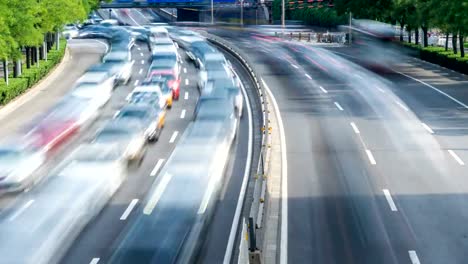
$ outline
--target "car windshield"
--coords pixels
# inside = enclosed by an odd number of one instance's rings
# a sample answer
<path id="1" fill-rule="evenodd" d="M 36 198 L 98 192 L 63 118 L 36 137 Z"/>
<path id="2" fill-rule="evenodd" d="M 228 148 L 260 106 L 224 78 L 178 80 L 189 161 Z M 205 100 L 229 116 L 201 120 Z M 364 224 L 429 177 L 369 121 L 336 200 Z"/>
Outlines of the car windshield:
<path id="1" fill-rule="evenodd" d="M 133 134 L 130 130 L 118 129 L 104 129 L 97 135 L 95 141 L 98 142 L 110 142 L 117 139 L 131 136 Z"/>
<path id="2" fill-rule="evenodd" d="M 176 62 L 176 60 L 174 59 L 160 59 L 162 60 L 157 60 L 152 63 L 151 66 L 152 69 L 160 69 L 171 68 L 175 66 Z"/>
<path id="3" fill-rule="evenodd" d="M 136 110 L 122 110 L 117 116 L 117 118 L 128 118 L 143 119 L 147 118 L 148 114 L 148 112 L 142 109 L 140 110 L 134 109 Z"/>

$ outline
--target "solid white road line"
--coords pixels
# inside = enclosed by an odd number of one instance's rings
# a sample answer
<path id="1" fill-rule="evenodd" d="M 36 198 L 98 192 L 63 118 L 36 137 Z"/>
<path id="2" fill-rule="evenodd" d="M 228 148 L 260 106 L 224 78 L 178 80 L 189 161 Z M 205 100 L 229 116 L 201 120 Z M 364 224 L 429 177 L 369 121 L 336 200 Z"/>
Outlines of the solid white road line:
<path id="1" fill-rule="evenodd" d="M 286 140 L 284 127 L 280 111 L 276 100 L 272 92 L 262 78 L 261 80 L 268 94 L 272 101 L 275 114 L 278 120 L 279 132 L 280 136 L 281 156 L 282 171 L 281 172 L 282 176 L 281 183 L 281 220 L 280 251 L 280 264 L 288 264 L 288 180 L 287 172 L 288 170 L 287 163 L 286 144 Z"/>
<path id="2" fill-rule="evenodd" d="M 176 48 L 179 48 L 179 46 L 177 42 L 174 43 L 174 44 Z"/>
<path id="3" fill-rule="evenodd" d="M 312 79 L 312 78 L 309 74 L 305 74 L 305 75 L 308 79 Z"/>
<path id="4" fill-rule="evenodd" d="M 424 128 L 431 134 L 435 133 L 434 132 L 427 124 L 423 123 L 421 123 Z"/>
<path id="5" fill-rule="evenodd" d="M 34 203 L 34 200 L 32 199 L 30 200 L 21 207 L 10 217 L 9 218 L 8 220 L 11 221 L 15 220 L 18 216 L 19 216 L 28 208 Z"/>
<path id="6" fill-rule="evenodd" d="M 106 43 L 102 41 L 98 40 L 93 40 L 105 46 L 106 50 L 105 52 L 106 54 L 109 50 L 109 45 Z"/>
<path id="7" fill-rule="evenodd" d="M 139 74 L 142 74 L 143 73 L 143 69 L 140 69 L 139 72 Z"/>
<path id="8" fill-rule="evenodd" d="M 135 86 L 137 86 L 139 84 L 139 80 L 135 80 L 134 85 Z"/>
<path id="9" fill-rule="evenodd" d="M 183 119 L 184 119 L 186 114 L 186 110 L 184 108 L 181 112 L 180 118 Z"/>
<path id="10" fill-rule="evenodd" d="M 365 151 L 371 164 L 374 165 L 376 165 L 376 161 L 371 151 L 367 149 Z"/>
<path id="11" fill-rule="evenodd" d="M 183 68 L 184 73 L 187 73 L 187 69 L 185 68 Z"/>
<path id="12" fill-rule="evenodd" d="M 404 73 L 398 71 L 394 71 L 404 76 L 420 83 L 430 88 L 447 97 L 453 101 L 466 109 L 468 109 L 468 105 L 465 104 L 448 94 L 431 85 Z"/>
<path id="13" fill-rule="evenodd" d="M 153 210 L 156 206 L 158 202 L 166 188 L 168 184 L 172 178 L 172 174 L 166 173 L 165 173 L 162 178 L 155 190 L 151 196 L 143 211 L 144 214 L 149 215 L 151 214 Z"/>
<path id="14" fill-rule="evenodd" d="M 133 199 L 130 203 L 129 205 L 120 218 L 120 220 L 124 221 L 125 220 L 127 219 L 131 212 L 134 208 L 138 202 L 140 200 L 136 199 Z"/>
<path id="15" fill-rule="evenodd" d="M 234 244 L 242 211 L 245 196 L 250 173 L 248 169 L 251 165 L 253 148 L 253 125 L 252 110 L 250 106 L 250 102 L 246 92 L 245 88 L 241 82 L 241 90 L 246 101 L 246 107 L 247 107 L 249 131 L 248 146 L 245 167 L 243 178 L 240 191 L 238 198 L 235 212 L 227 244 L 223 261 L 223 264 L 229 264 L 231 261 L 232 253 L 234 248 Z"/>
<path id="16" fill-rule="evenodd" d="M 295 64 L 291 64 L 291 66 L 297 69 L 298 69 L 300 68 L 296 65 Z"/>
<path id="17" fill-rule="evenodd" d="M 187 92 L 185 92 L 184 99 L 187 100 L 188 100 L 189 93 Z"/>
<path id="18" fill-rule="evenodd" d="M 410 110 L 404 105 L 400 102 L 396 101 L 396 104 L 400 106 L 403 110 L 408 111 Z"/>
<path id="19" fill-rule="evenodd" d="M 185 85 L 189 85 L 189 80 L 187 79 L 185 79 Z"/>
<path id="20" fill-rule="evenodd" d="M 140 25 L 129 13 L 128 17 L 136 24 L 134 25 L 140 26 Z"/>
<path id="21" fill-rule="evenodd" d="M 174 131 L 169 141 L 169 143 L 174 143 L 177 137 L 179 132 L 178 131 Z"/>
<path id="22" fill-rule="evenodd" d="M 321 86 L 319 86 L 319 87 L 323 93 L 327 94 L 329 92 Z"/>
<path id="23" fill-rule="evenodd" d="M 377 87 L 380 92 L 385 93 L 386 93 L 385 90 L 380 87 Z"/>
<path id="24" fill-rule="evenodd" d="M 356 134 L 360 134 L 360 132 L 358 128 L 354 122 L 351 122 L 350 124 Z"/>
<path id="25" fill-rule="evenodd" d="M 412 250 L 411 250 L 409 251 L 408 251 L 410 259 L 412 264 L 420 264 L 420 261 L 417 255 L 416 251 Z"/>
<path id="26" fill-rule="evenodd" d="M 142 65 L 146 63 L 145 62 L 144 60 L 141 60 L 141 63 Z"/>
<path id="27" fill-rule="evenodd" d="M 341 111 L 343 111 L 344 110 L 338 102 L 334 102 L 335 106 Z"/>
<path id="28" fill-rule="evenodd" d="M 162 166 L 165 160 L 163 159 L 159 159 L 155 166 L 151 172 L 150 175 L 151 177 L 155 176 L 158 172 L 159 170 Z"/>
<path id="29" fill-rule="evenodd" d="M 465 165 L 465 164 L 457 154 L 452 150 L 448 150 L 449 154 L 462 166 Z"/>
<path id="30" fill-rule="evenodd" d="M 392 211 L 396 212 L 397 211 L 398 211 L 393 199 L 391 195 L 389 190 L 387 189 L 383 189 L 383 192 L 386 199 L 388 203 L 391 210 Z"/>
<path id="31" fill-rule="evenodd" d="M 100 260 L 100 258 L 93 258 L 89 264 L 97 264 Z"/>

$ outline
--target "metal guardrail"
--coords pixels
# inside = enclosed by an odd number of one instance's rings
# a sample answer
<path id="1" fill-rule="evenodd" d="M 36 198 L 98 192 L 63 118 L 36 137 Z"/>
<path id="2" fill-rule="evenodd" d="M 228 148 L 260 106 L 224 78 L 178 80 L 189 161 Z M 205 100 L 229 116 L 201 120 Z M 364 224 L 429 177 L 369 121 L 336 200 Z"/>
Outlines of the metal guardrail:
<path id="1" fill-rule="evenodd" d="M 248 221 L 244 217 L 242 221 L 240 245 L 239 246 L 239 256 L 238 263 L 260 263 L 261 260 L 260 256 L 261 252 L 259 251 L 255 240 L 256 234 L 256 230 L 262 228 L 263 217 L 265 206 L 265 200 L 267 180 L 270 170 L 271 142 L 271 130 L 269 116 L 268 103 L 267 94 L 255 70 L 249 65 L 253 65 L 245 59 L 246 56 L 241 55 L 241 51 L 231 45 L 227 42 L 220 38 L 209 34 L 207 37 L 209 41 L 222 47 L 239 60 L 248 71 L 255 84 L 256 91 L 260 100 L 263 119 L 261 130 L 262 136 L 262 145 L 259 162 L 255 176 L 255 181 L 253 195 L 253 201 L 251 205 Z M 248 253 L 244 252 L 247 248 Z M 233 250 L 232 248 L 227 250 Z"/>
<path id="2" fill-rule="evenodd" d="M 281 38 L 291 40 L 296 40 L 309 42 L 324 43 L 339 43 L 343 44 L 346 43 L 346 34 L 344 33 L 319 33 L 304 31 L 306 32 L 299 32 L 295 31 L 297 32 L 274 32 L 275 36 Z"/>

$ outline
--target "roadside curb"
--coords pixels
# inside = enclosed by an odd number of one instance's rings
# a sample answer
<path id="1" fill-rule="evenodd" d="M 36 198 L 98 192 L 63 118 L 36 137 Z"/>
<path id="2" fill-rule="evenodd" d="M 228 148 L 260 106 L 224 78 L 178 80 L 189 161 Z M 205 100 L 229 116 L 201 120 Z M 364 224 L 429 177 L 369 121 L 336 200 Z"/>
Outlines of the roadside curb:
<path id="1" fill-rule="evenodd" d="M 57 79 L 64 69 L 67 64 L 71 59 L 70 51 L 67 44 L 67 46 L 65 49 L 64 55 L 59 63 L 52 68 L 47 75 L 46 75 L 34 85 L 28 89 L 22 94 L 11 101 L 4 106 L 0 107 L 0 120 L 4 118 L 10 114 L 14 111 L 19 107 L 39 95 L 41 91 L 42 91 L 56 79 Z"/>

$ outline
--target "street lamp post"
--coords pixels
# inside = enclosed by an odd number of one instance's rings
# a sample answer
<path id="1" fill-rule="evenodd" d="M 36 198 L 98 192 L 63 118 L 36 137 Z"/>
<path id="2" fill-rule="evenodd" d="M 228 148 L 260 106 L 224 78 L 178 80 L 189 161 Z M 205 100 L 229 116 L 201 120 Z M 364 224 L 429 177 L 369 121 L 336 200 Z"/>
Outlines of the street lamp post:
<path id="1" fill-rule="evenodd" d="M 241 0 L 240 4 L 241 12 L 240 11 L 241 15 L 241 20 L 240 23 L 241 21 L 241 26 L 245 25 L 244 24 L 243 19 L 243 6 L 244 0 Z"/>
<path id="2" fill-rule="evenodd" d="M 282 0 L 282 12 L 281 19 L 282 27 L 284 30 L 285 26 L 285 0 Z"/>
<path id="3" fill-rule="evenodd" d="M 211 23 L 213 26 L 214 22 L 214 0 L 211 0 Z"/>

